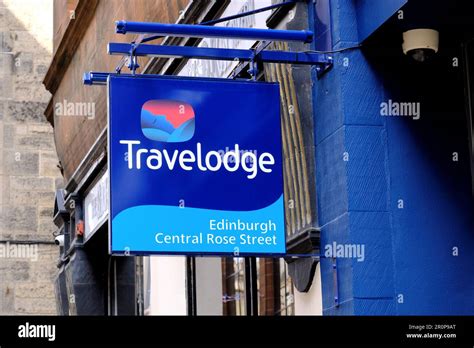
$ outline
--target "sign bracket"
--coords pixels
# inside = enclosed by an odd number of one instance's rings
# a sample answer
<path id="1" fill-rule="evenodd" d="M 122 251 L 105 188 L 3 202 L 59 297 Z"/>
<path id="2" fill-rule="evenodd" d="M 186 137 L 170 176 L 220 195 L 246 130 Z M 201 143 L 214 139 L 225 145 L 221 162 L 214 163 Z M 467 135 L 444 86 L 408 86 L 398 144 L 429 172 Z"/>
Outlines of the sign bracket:
<path id="1" fill-rule="evenodd" d="M 123 34 L 131 33 L 148 34 L 154 35 L 136 42 L 128 43 L 108 43 L 108 54 L 128 56 L 128 67 L 134 76 L 138 67 L 138 57 L 142 56 L 155 57 L 166 57 L 215 60 L 230 60 L 244 62 L 249 62 L 249 74 L 255 82 L 258 74 L 258 63 L 303 64 L 317 66 L 318 78 L 333 66 L 333 57 L 325 52 L 307 50 L 300 52 L 265 50 L 268 45 L 275 41 L 294 41 L 308 44 L 313 42 L 314 32 L 306 30 L 290 30 L 243 28 L 212 26 L 205 23 L 197 25 L 183 24 L 173 24 L 142 22 L 118 21 L 115 24 L 116 33 Z M 252 49 L 231 49 L 185 46 L 143 44 L 155 38 L 165 36 L 236 39 L 260 41 L 257 47 Z M 84 75 L 83 82 L 87 85 L 104 85 L 109 73 L 89 72 Z M 290 1 L 279 5 L 287 6 L 297 2 Z M 257 11 L 265 11 L 275 7 L 263 8 Z M 231 19 L 221 18 L 219 22 Z M 120 69 L 116 69 L 116 73 L 120 73 Z M 244 13 L 238 16 L 249 15 Z"/>
<path id="2" fill-rule="evenodd" d="M 332 66 L 333 62 L 332 56 L 324 53 L 319 53 L 311 51 L 300 52 L 280 51 L 253 49 L 254 50 L 210 48 L 185 46 L 172 46 L 150 45 L 143 44 L 139 46 L 125 43 L 109 43 L 108 48 L 109 55 L 130 55 L 132 61 L 136 62 L 136 58 L 140 56 L 165 57 L 172 57 L 217 60 L 258 62 L 269 63 L 294 64 L 316 65 L 321 67 L 321 72 L 325 72 Z M 103 84 L 102 78 L 104 73 L 86 73 L 84 77 L 84 84 L 90 85 Z M 96 81 L 94 77 L 100 78 Z M 132 65 L 135 69 L 137 65 Z"/>
<path id="3" fill-rule="evenodd" d="M 136 71 L 136 69 L 140 67 L 140 66 L 138 63 L 138 59 L 135 51 L 137 46 L 135 43 L 132 43 L 130 49 L 130 54 L 128 67 L 129 69 L 132 73 L 132 75 L 135 75 Z"/>

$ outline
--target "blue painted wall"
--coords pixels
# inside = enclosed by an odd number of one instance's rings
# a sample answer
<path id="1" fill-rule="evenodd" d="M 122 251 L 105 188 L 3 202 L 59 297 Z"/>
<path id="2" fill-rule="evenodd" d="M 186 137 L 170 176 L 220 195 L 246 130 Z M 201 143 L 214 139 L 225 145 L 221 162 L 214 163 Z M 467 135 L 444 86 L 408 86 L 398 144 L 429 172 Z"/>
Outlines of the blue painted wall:
<path id="1" fill-rule="evenodd" d="M 355 7 L 357 15 L 357 29 L 360 42 L 364 40 L 369 36 L 380 26 L 390 18 L 393 13 L 394 13 L 407 3 L 407 0 L 385 0 L 381 1 L 367 0 L 355 0 Z"/>
<path id="2" fill-rule="evenodd" d="M 319 221 L 322 229 L 321 243 L 323 247 L 333 242 L 365 245 L 365 259 L 362 263 L 352 259 L 337 259 L 338 294 L 336 293 L 331 260 L 322 259 L 321 263 L 324 315 L 474 314 L 474 280 L 472 273 L 474 262 L 471 252 L 474 246 L 473 202 L 471 196 L 467 133 L 463 112 L 462 81 L 452 80 L 460 89 L 442 83 L 454 75 L 436 76 L 434 67 L 408 67 L 401 50 L 384 61 L 383 54 L 379 55 L 363 50 L 353 50 L 335 54 L 335 67 L 320 80 L 314 79 L 314 105 L 318 204 Z M 334 49 L 357 45 L 359 41 L 357 0 L 330 0 L 333 42 Z M 381 117 L 379 104 L 389 99 L 402 102 L 421 101 L 421 120 L 415 120 L 399 117 Z M 459 152 L 459 161 L 452 162 L 452 152 Z M 459 256 L 453 256 L 452 247 L 459 247 Z M 398 199 L 403 199 L 403 210 L 398 207 Z M 420 87 L 419 80 L 430 76 Z M 398 303 L 399 295 L 403 295 L 403 303 Z M 334 298 L 337 294 L 339 302 L 337 307 Z M 402 43 L 394 42 L 396 48 Z"/>

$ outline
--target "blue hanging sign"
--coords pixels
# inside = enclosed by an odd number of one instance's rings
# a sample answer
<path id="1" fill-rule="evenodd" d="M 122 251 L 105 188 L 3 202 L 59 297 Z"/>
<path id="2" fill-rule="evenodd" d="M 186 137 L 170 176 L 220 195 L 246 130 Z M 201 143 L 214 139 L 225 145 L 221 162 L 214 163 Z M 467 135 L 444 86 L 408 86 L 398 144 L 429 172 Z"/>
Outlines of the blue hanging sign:
<path id="1" fill-rule="evenodd" d="M 285 226 L 284 219 L 279 86 L 273 83 L 241 82 L 231 80 L 163 77 L 124 77 L 113 75 L 108 78 L 109 114 L 110 246 L 112 254 L 168 254 L 261 255 L 285 253 Z"/>

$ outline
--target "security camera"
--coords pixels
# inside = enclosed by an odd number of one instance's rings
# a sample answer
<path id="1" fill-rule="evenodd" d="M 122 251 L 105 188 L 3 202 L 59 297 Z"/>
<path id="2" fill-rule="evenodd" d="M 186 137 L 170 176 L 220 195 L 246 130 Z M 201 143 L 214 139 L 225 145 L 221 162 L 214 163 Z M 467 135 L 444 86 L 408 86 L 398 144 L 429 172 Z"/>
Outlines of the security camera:
<path id="1" fill-rule="evenodd" d="M 439 31 L 432 29 L 414 29 L 403 32 L 403 44 L 402 46 L 404 54 L 411 56 L 415 60 L 419 62 L 423 62 L 438 52 L 439 44 Z"/>
<path id="2" fill-rule="evenodd" d="M 59 246 L 64 246 L 64 235 L 59 235 L 55 237 L 55 244 Z"/>

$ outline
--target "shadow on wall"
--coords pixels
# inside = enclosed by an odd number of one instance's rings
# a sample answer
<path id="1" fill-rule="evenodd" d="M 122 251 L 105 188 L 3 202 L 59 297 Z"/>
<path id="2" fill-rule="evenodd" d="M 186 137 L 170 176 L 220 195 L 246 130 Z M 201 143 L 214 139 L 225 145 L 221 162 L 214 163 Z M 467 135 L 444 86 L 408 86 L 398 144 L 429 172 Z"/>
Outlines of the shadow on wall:
<path id="1" fill-rule="evenodd" d="M 389 211 L 392 217 L 392 240 L 395 269 L 395 295 L 403 294 L 403 303 L 397 302 L 397 314 L 439 314 L 473 314 L 474 304 L 471 296 L 474 291 L 474 279 L 469 276 L 474 265 L 474 260 L 469 252 L 474 246 L 474 233 L 473 202 L 471 191 L 470 159 L 462 63 L 456 68 L 452 63 L 453 57 L 462 57 L 460 35 L 454 31 L 440 30 L 440 52 L 429 61 L 419 64 L 401 53 L 401 32 L 389 24 L 369 42 L 363 53 L 375 71 L 384 90 L 383 103 L 412 103 L 419 108 L 419 117 L 389 116 L 385 117 L 390 197 Z"/>

